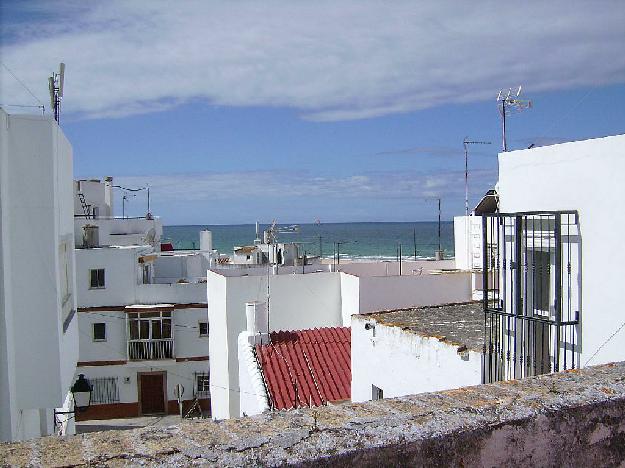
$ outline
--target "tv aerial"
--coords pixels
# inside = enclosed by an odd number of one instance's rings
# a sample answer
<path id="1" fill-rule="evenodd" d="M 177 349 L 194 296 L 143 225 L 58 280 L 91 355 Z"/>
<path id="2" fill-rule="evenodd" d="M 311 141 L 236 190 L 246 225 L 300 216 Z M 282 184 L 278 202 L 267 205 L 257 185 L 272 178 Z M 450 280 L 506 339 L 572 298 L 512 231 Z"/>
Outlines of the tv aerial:
<path id="1" fill-rule="evenodd" d="M 61 102 L 63 95 L 64 84 L 65 64 L 61 62 L 59 65 L 59 73 L 53 73 L 48 79 L 50 98 L 51 107 L 53 110 L 54 118 L 58 123 L 60 120 L 60 108 Z"/>
<path id="2" fill-rule="evenodd" d="M 520 99 L 522 88 L 522 86 L 519 86 L 515 93 L 510 87 L 508 90 L 500 90 L 497 96 L 498 109 L 502 117 L 502 143 L 503 151 L 507 152 L 506 131 L 506 115 L 510 115 L 514 113 L 518 113 L 532 107 L 532 102 L 529 100 Z"/>

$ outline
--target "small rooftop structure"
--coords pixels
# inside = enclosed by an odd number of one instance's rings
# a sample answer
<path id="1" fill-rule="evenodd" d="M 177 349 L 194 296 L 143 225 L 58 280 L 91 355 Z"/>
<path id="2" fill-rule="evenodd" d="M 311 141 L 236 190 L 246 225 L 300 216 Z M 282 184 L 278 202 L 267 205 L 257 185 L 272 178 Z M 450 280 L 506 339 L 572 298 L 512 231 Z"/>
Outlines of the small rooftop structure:
<path id="1" fill-rule="evenodd" d="M 352 317 L 358 320 L 373 321 L 379 324 L 392 327 L 398 327 L 405 331 L 414 333 L 422 336 L 436 338 L 442 342 L 482 353 L 484 340 L 484 314 L 481 301 L 470 302 L 440 305 L 371 313 Z"/>
<path id="2" fill-rule="evenodd" d="M 330 402 L 349 400 L 351 396 L 351 336 L 349 327 L 331 327 L 306 330 L 271 332 L 271 343 L 256 346 L 256 354 L 268 391 L 272 408 L 277 409 L 290 409 L 299 407 L 320 406 Z"/>

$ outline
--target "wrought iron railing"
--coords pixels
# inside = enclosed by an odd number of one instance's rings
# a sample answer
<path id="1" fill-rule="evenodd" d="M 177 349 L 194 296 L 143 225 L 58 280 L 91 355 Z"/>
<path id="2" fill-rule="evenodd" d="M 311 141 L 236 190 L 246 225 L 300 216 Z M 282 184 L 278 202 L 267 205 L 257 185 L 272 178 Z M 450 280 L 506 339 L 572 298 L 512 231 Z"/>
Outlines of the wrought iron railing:
<path id="1" fill-rule="evenodd" d="M 520 378 L 579 367 L 579 347 L 581 299 L 581 242 L 577 211 L 556 211 L 552 212 L 499 213 L 484 215 L 482 219 L 483 253 L 483 302 L 485 311 L 483 361 L 483 382 Z"/>
<path id="2" fill-rule="evenodd" d="M 194 394 L 195 398 L 202 399 L 206 399 L 210 398 L 210 377 L 208 372 L 195 372 L 194 375 L 195 386 L 194 387 Z"/>
<path id="3" fill-rule="evenodd" d="M 97 378 L 92 378 L 88 380 L 92 387 L 91 404 L 107 404 L 120 402 L 118 384 L 118 377 L 101 377 Z"/>
<path id="4" fill-rule="evenodd" d="M 155 339 L 133 340 L 128 340 L 128 360 L 153 360 L 170 359 L 174 358 L 174 341 L 171 337 L 170 339 Z"/>

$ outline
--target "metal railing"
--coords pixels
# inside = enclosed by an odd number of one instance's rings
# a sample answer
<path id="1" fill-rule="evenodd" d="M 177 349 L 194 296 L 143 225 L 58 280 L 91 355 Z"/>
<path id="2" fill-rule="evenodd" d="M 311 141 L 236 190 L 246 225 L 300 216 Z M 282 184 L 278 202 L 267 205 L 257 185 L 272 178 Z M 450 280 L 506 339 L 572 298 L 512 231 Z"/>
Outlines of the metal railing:
<path id="1" fill-rule="evenodd" d="M 195 372 L 194 375 L 195 388 L 194 389 L 194 397 L 198 399 L 206 399 L 210 398 L 210 377 L 208 372 Z"/>
<path id="2" fill-rule="evenodd" d="M 118 377 L 101 377 L 99 378 L 93 378 L 89 379 L 89 382 L 92 386 L 91 404 L 107 404 L 120 402 L 118 384 Z"/>
<path id="3" fill-rule="evenodd" d="M 520 378 L 579 367 L 579 350 L 581 298 L 581 242 L 577 211 L 551 211 L 547 212 L 501 213 L 482 215 L 483 245 L 483 296 L 484 312 L 483 383 Z"/>
<path id="4" fill-rule="evenodd" d="M 133 340 L 128 340 L 128 360 L 149 360 L 172 359 L 174 358 L 174 341 L 172 337 L 168 339 L 155 339 Z"/>

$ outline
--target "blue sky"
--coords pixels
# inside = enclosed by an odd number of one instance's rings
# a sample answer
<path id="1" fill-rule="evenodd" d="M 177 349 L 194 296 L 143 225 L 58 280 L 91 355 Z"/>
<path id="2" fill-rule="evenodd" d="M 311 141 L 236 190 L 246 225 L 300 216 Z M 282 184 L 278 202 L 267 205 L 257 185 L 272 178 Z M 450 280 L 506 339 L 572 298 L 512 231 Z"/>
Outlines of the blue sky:
<path id="1" fill-rule="evenodd" d="M 533 108 L 509 118 L 508 141 L 511 149 L 623 133 L 625 125 L 625 6 L 620 2 L 511 2 L 509 10 L 522 9 L 522 14 L 505 14 L 498 2 L 480 2 L 471 5 L 454 2 L 395 2 L 392 8 L 381 2 L 269 2 L 262 4 L 243 2 L 184 2 L 168 8 L 158 2 L 3 2 L 0 104 L 39 104 L 9 73 L 8 68 L 47 106 L 46 79 L 62 59 L 68 66 L 61 124 L 74 147 L 75 177 L 113 176 L 123 186 L 151 186 L 152 210 L 170 224 L 278 222 L 406 221 L 435 219 L 434 197 L 442 197 L 444 218 L 464 213 L 463 137 L 493 141 L 491 146 L 470 147 L 470 205 L 497 181 L 497 152 L 501 149 L 500 120 L 495 101 L 498 89 L 524 84 L 524 96 L 533 101 Z M 128 201 L 129 214 L 143 214 L 146 206 L 142 194 Z M 24 109 L 7 107 L 11 113 Z"/>

